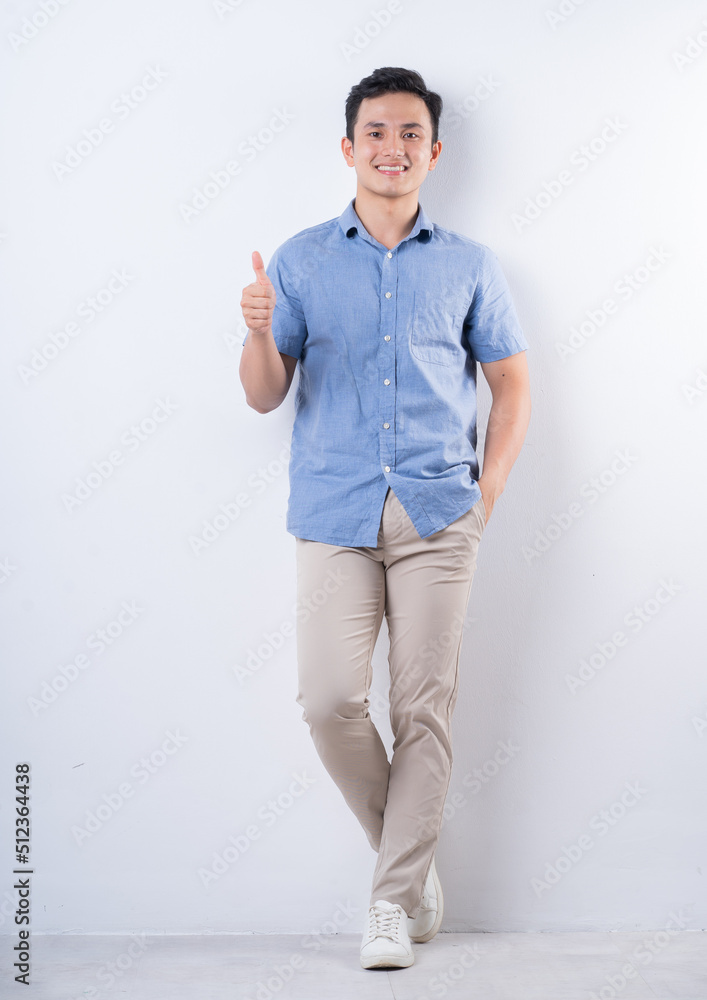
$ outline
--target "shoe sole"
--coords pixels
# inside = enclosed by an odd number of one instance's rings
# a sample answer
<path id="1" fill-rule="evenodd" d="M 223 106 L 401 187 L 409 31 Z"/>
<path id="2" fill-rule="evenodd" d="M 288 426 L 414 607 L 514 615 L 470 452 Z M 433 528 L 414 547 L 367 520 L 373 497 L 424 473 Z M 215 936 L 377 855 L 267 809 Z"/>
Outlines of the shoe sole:
<path id="1" fill-rule="evenodd" d="M 433 879 L 437 901 L 437 915 L 434 923 L 430 929 L 426 934 L 416 936 L 410 935 L 411 942 L 420 943 L 425 943 L 435 936 L 441 925 L 443 914 L 444 901 L 441 884 L 438 877 L 435 864 Z"/>
<path id="2" fill-rule="evenodd" d="M 367 958 L 361 957 L 361 965 L 364 969 L 387 968 L 403 968 L 411 966 L 414 962 L 414 955 L 408 956 L 378 956 Z"/>

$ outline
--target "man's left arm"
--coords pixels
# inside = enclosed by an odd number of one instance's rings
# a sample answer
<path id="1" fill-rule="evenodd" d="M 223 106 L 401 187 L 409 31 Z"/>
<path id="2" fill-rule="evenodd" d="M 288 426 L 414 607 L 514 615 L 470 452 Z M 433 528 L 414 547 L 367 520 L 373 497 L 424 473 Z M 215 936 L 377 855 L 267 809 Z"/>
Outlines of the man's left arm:
<path id="1" fill-rule="evenodd" d="M 508 476 L 524 442 L 530 418 L 531 408 L 528 367 L 525 350 L 494 362 L 479 362 L 492 394 L 492 403 L 489 414 L 485 440 L 482 473 L 478 481 L 485 507 L 487 524 L 497 498 L 503 492 Z"/>

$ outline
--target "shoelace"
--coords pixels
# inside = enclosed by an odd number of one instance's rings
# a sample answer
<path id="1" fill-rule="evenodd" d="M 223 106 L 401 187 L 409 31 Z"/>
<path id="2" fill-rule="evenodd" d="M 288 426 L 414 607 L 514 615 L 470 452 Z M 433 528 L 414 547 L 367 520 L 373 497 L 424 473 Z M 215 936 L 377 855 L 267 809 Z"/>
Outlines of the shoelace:
<path id="1" fill-rule="evenodd" d="M 394 941 L 397 938 L 399 931 L 400 910 L 397 908 L 393 910 L 387 910 L 373 904 L 369 913 L 369 934 L 372 938 L 377 937 L 387 937 Z"/>

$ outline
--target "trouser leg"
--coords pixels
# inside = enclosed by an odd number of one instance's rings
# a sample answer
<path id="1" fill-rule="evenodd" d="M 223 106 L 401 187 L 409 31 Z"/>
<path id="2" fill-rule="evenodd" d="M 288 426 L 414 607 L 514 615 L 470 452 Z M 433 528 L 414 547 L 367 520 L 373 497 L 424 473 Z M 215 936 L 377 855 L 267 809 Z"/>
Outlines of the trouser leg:
<path id="1" fill-rule="evenodd" d="M 476 562 L 477 549 L 485 526 L 485 515 L 480 502 L 446 528 L 421 540 L 400 502 L 395 499 L 399 531 L 389 533 L 385 541 L 386 602 L 385 610 L 390 638 L 390 718 L 394 739 L 380 849 L 372 882 L 371 903 L 380 898 L 399 903 L 412 918 L 418 913 L 424 883 L 438 839 L 452 768 L 451 720 L 457 697 L 463 628 Z"/>
<path id="2" fill-rule="evenodd" d="M 389 764 L 385 748 L 369 713 L 369 696 L 372 672 L 372 655 L 382 622 L 385 599 L 385 573 L 380 549 L 370 547 L 344 547 L 296 538 L 298 608 L 297 613 L 298 703 L 301 707 L 319 757 L 362 826 L 373 849 L 379 850 L 388 782 Z"/>

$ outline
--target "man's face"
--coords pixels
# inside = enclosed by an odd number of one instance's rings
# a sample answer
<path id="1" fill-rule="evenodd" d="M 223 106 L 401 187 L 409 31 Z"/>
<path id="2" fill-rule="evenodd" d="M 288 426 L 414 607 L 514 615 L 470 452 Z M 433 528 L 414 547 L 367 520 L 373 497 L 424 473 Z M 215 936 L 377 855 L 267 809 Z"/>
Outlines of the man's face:
<path id="1" fill-rule="evenodd" d="M 378 97 L 365 99 L 361 102 L 354 130 L 353 146 L 345 136 L 342 140 L 342 150 L 348 164 L 355 168 L 359 185 L 380 196 L 394 198 L 417 190 L 427 175 L 436 165 L 442 146 L 440 140 L 431 148 L 432 126 L 428 110 L 423 100 L 415 95 L 405 92 L 384 94 Z"/>

